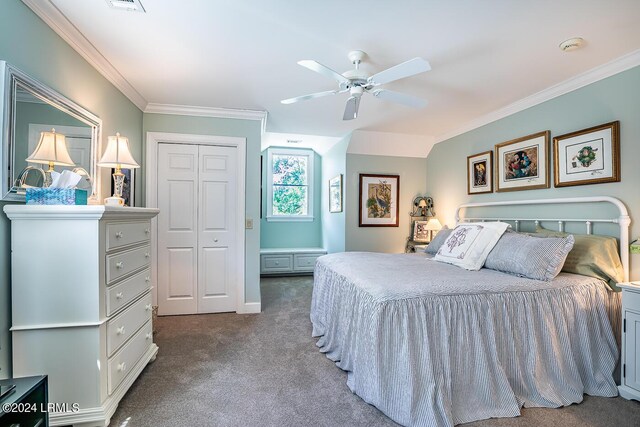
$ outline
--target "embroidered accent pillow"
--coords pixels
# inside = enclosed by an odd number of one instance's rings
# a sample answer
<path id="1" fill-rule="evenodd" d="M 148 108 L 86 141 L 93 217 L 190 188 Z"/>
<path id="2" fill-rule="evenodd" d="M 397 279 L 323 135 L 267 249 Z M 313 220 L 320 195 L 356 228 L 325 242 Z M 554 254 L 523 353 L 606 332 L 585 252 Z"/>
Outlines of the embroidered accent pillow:
<path id="1" fill-rule="evenodd" d="M 487 257 L 502 235 L 510 225 L 503 222 L 485 222 L 481 223 L 463 223 L 456 226 L 440 248 L 437 253 L 434 260 L 455 265 L 468 270 L 479 270 L 484 264 Z"/>

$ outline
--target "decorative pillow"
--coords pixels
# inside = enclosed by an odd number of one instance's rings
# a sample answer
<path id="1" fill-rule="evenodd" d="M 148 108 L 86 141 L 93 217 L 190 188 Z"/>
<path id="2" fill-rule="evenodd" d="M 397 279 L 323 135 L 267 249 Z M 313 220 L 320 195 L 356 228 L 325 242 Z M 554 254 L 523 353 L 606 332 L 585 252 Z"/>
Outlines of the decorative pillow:
<path id="1" fill-rule="evenodd" d="M 569 252 L 574 244 L 574 238 L 570 235 L 563 237 L 551 237 L 542 239 L 519 233 L 509 232 L 503 234 L 486 259 L 484 267 L 490 269 L 501 271 L 507 273 L 538 280 L 549 281 L 558 275 L 562 268 Z"/>
<path id="2" fill-rule="evenodd" d="M 503 222 L 485 222 L 481 223 L 465 223 L 457 225 L 452 231 L 438 251 L 434 260 L 452 264 L 468 270 L 479 270 L 483 266 L 488 255 L 504 232 L 510 225 Z"/>
<path id="3" fill-rule="evenodd" d="M 435 255 L 442 245 L 447 238 L 450 234 L 452 230 L 445 225 L 433 238 L 426 248 L 425 253 L 431 254 Z"/>
<path id="4" fill-rule="evenodd" d="M 618 252 L 618 246 L 617 239 L 613 237 L 596 235 L 585 235 L 573 234 L 575 241 L 573 248 L 569 253 L 561 271 L 598 278 L 606 282 L 615 291 L 621 291 L 617 286 L 617 283 L 622 282 L 624 277 L 624 270 Z M 536 232 L 533 236 L 548 237 L 566 236 L 568 233 L 559 232 L 546 229 L 538 226 Z"/>

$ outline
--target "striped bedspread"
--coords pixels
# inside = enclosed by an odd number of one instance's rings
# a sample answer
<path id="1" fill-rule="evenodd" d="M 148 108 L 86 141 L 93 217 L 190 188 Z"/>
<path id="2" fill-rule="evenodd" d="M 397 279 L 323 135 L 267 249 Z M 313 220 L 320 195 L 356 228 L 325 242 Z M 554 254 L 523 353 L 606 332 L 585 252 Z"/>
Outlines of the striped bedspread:
<path id="1" fill-rule="evenodd" d="M 311 319 L 318 347 L 342 369 L 348 372 L 348 385 L 352 391 L 404 426 L 447 426 L 495 417 L 519 416 L 521 407 L 559 407 L 582 401 L 584 395 L 617 396 L 617 389 L 612 374 L 617 363 L 618 349 L 610 320 L 619 318 L 620 294 L 611 292 L 601 280 L 563 273 L 551 282 L 535 281 L 490 270 L 470 271 L 434 261 L 423 254 L 388 254 L 351 252 L 324 256 L 318 259 L 315 269 Z"/>

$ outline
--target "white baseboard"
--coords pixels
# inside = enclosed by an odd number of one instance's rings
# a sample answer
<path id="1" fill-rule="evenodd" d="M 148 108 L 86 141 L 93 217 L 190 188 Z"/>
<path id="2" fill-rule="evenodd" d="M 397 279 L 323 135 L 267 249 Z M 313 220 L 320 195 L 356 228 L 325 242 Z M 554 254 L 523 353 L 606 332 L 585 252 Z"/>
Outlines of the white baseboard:
<path id="1" fill-rule="evenodd" d="M 257 302 L 258 303 L 244 303 L 237 312 L 239 314 L 256 314 L 261 312 L 261 303 Z"/>

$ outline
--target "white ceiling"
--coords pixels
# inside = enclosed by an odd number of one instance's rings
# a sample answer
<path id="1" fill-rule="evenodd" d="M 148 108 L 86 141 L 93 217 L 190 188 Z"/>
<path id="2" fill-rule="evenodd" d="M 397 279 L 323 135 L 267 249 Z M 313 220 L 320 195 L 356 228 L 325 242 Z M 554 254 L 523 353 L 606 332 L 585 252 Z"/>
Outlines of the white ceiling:
<path id="1" fill-rule="evenodd" d="M 269 111 L 267 130 L 271 132 L 337 136 L 356 130 L 425 135 L 436 138 L 490 113 L 607 62 L 640 49 L 640 0 L 463 0 L 446 2 L 441 0 L 334 0 L 312 1 L 261 0 L 142 0 L 147 14 L 114 10 L 103 0 L 46 0 L 52 2 L 147 102 L 152 103 Z M 346 54 L 353 49 L 365 50 L 371 58 L 361 67 L 373 73 L 420 55 L 431 63 L 432 71 L 384 86 L 389 89 L 410 93 L 430 101 L 423 110 L 414 110 L 364 95 L 357 120 L 341 121 L 347 93 L 283 106 L 280 99 L 336 88 L 333 82 L 296 64 L 299 59 L 314 59 L 342 73 L 351 67 Z M 584 48 L 567 54 L 560 51 L 558 43 L 576 35 L 588 41 Z"/>

